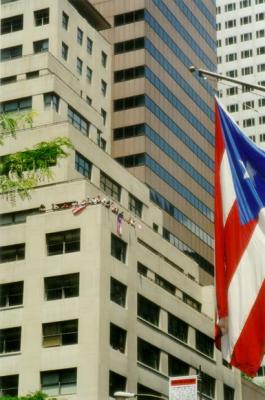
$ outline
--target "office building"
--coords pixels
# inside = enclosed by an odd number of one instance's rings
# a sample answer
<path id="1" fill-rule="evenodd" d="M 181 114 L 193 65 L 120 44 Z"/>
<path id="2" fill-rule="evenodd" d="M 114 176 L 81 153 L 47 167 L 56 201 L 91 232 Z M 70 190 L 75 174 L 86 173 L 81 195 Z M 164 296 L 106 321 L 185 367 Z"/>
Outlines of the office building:
<path id="1" fill-rule="evenodd" d="M 151 200 L 165 211 L 162 229 L 163 236 L 178 248 L 197 260 L 201 266 L 201 283 L 207 283 L 213 280 L 213 167 L 214 123 L 213 108 L 213 89 L 212 84 L 189 72 L 189 67 L 193 65 L 212 70 L 216 70 L 216 31 L 215 4 L 212 0 L 187 2 L 183 0 L 139 0 L 135 1 L 125 0 L 93 0 L 92 2 L 113 27 L 104 32 L 108 40 L 113 43 L 113 81 L 112 154 L 114 158 L 150 187 Z"/>

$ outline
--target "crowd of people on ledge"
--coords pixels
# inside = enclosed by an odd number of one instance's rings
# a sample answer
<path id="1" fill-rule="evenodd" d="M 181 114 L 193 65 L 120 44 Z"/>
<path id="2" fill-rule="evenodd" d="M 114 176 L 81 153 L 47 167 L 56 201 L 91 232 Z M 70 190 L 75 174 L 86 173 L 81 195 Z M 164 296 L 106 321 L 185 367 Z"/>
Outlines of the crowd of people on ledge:
<path id="1" fill-rule="evenodd" d="M 87 196 L 88 197 L 80 202 L 75 201 L 56 204 L 52 202 L 51 209 L 47 209 L 45 205 L 41 204 L 39 208 L 39 212 L 44 213 L 50 211 L 57 211 L 61 210 L 72 209 L 72 214 L 76 215 L 80 214 L 86 207 L 100 204 L 109 209 L 113 213 L 117 215 L 117 232 L 121 235 L 121 228 L 123 221 L 124 221 L 133 227 L 136 227 L 136 220 L 132 216 L 125 217 L 123 211 L 119 211 L 119 209 L 115 203 L 109 199 L 105 198 L 101 199 L 100 194 L 95 197 L 91 197 Z M 141 229 L 141 225 L 137 225 L 137 227 Z"/>

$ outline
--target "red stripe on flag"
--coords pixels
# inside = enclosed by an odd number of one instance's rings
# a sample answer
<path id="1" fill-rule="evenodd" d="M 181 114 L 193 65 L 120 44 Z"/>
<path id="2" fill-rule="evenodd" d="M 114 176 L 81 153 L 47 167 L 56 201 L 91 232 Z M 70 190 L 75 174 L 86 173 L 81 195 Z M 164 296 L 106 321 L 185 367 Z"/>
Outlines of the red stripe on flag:
<path id="1" fill-rule="evenodd" d="M 173 386 L 178 386 L 187 385 L 196 384 L 196 378 L 186 378 L 184 379 L 179 379 L 171 380 L 170 385 Z"/>
<path id="2" fill-rule="evenodd" d="M 265 283 L 264 281 L 251 311 L 233 351 L 231 363 L 242 371 L 251 376 L 255 375 L 261 363 L 265 349 Z"/>

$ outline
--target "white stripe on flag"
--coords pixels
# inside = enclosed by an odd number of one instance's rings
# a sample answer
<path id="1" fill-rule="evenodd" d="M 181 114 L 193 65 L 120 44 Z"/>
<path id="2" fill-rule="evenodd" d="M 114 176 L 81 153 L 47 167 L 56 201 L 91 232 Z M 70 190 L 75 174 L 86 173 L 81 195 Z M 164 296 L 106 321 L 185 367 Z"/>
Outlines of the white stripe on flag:
<path id="1" fill-rule="evenodd" d="M 224 153 L 222 159 L 220 171 L 221 190 L 222 198 L 223 216 L 223 220 L 224 226 L 230 211 L 236 199 L 236 196 L 231 172 L 226 150 Z"/>

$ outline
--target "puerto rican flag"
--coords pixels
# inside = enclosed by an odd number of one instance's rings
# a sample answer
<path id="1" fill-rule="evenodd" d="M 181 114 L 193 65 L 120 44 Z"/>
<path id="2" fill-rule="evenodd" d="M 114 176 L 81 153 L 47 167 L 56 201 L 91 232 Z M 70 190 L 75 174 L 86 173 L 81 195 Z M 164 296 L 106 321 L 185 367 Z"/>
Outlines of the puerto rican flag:
<path id="1" fill-rule="evenodd" d="M 217 318 L 217 328 L 216 343 L 220 346 L 224 359 L 250 376 L 254 376 L 263 362 L 265 347 L 265 208 L 265 152 L 256 146 L 240 129 L 218 102 L 216 102 L 215 175 L 215 256 L 216 278 Z"/>

